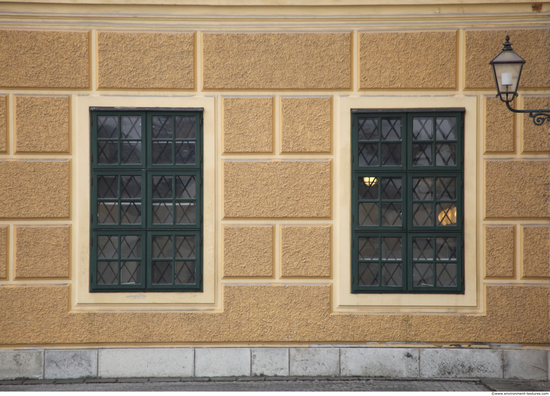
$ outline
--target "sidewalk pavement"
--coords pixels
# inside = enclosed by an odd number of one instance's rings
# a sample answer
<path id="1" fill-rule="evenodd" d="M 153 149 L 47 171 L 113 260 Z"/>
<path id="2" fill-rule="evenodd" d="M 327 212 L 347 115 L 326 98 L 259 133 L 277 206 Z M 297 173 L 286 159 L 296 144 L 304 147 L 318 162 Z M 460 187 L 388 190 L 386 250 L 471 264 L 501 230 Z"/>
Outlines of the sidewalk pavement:
<path id="1" fill-rule="evenodd" d="M 532 391 L 549 393 L 550 385 L 548 381 L 488 379 L 433 380 L 419 379 L 379 379 L 355 377 L 240 377 L 198 378 L 96 378 L 61 380 L 22 380 L 0 381 L 0 392 L 5 391 L 125 391 L 442 391 L 458 391 L 467 392 L 480 391 L 484 392 L 499 391 L 510 391 L 521 392 Z"/>

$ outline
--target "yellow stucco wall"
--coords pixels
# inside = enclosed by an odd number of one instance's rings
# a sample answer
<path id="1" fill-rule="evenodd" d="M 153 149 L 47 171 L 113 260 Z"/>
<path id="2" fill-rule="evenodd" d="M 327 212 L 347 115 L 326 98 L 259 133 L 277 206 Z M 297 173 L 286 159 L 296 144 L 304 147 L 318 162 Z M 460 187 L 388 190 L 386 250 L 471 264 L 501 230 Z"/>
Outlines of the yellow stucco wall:
<path id="1" fill-rule="evenodd" d="M 539 46 L 550 38 L 550 5 L 545 3 L 541 12 L 533 12 L 530 3 L 516 2 L 495 5 L 468 1 L 459 6 L 436 1 L 413 5 L 393 0 L 387 4 L 311 5 L 272 1 L 264 7 L 153 5 L 63 2 L 56 6 L 27 2 L 0 3 L 0 300 L 0 347 L 121 345 L 256 344 L 277 345 L 323 343 L 408 342 L 461 343 L 487 342 L 550 345 L 550 126 L 536 127 L 525 116 L 510 114 L 495 97 L 488 62 L 497 55 L 506 34 L 510 34 L 514 49 L 528 61 L 515 105 L 522 108 L 547 104 L 550 93 L 549 49 Z M 466 108 L 465 203 L 466 211 L 465 241 L 466 294 L 457 296 L 352 295 L 349 291 L 350 213 L 350 108 Z M 98 105 L 118 107 L 203 107 L 205 120 L 204 187 L 204 262 L 205 290 L 201 293 L 89 293 L 89 106 Z M 501 29 L 505 20 L 511 30 Z"/>

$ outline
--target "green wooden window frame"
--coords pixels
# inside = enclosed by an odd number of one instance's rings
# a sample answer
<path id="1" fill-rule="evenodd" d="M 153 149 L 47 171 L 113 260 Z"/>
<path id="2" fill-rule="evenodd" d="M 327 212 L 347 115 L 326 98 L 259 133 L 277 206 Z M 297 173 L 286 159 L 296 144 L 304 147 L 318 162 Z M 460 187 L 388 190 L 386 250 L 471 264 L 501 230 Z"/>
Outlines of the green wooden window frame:
<path id="1" fill-rule="evenodd" d="M 463 242 L 464 218 L 463 193 L 464 109 L 443 110 L 427 110 L 373 111 L 352 110 L 352 268 L 351 287 L 352 293 L 464 293 L 464 246 Z"/>
<path id="2" fill-rule="evenodd" d="M 202 111 L 191 109 L 142 110 L 91 108 L 90 112 L 91 128 L 91 206 L 90 292 L 131 292 L 202 291 L 203 284 L 202 273 L 203 150 Z"/>

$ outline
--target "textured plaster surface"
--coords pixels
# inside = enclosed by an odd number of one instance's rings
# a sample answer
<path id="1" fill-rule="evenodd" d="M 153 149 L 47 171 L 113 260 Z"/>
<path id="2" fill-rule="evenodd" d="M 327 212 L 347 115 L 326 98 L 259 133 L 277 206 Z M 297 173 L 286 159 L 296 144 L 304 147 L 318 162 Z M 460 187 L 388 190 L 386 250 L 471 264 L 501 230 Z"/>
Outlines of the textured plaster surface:
<path id="1" fill-rule="evenodd" d="M 284 277 L 327 277 L 331 275 L 331 226 L 282 226 L 281 231 L 281 275 Z"/>
<path id="2" fill-rule="evenodd" d="M 269 277 L 273 276 L 273 226 L 224 226 L 223 231 L 224 240 L 223 271 L 224 277 Z"/>
<path id="3" fill-rule="evenodd" d="M 194 44 L 195 33 L 130 33 L 98 32 L 98 84 L 99 88 L 159 89 L 195 89 Z"/>
<path id="4" fill-rule="evenodd" d="M 16 107 L 15 130 L 16 152 L 27 152 L 46 153 L 51 152 L 68 153 L 70 149 L 69 132 L 69 96 L 15 96 Z"/>
<path id="5" fill-rule="evenodd" d="M 0 95 L 0 153 L 4 153 L 7 152 L 7 138 L 8 134 L 7 117 L 7 95 Z"/>
<path id="6" fill-rule="evenodd" d="M 363 33 L 359 34 L 360 46 L 360 89 L 412 89 L 416 88 L 427 89 L 452 89 L 456 87 L 456 62 L 457 44 L 456 31 L 447 31 L 443 32 L 411 32 L 389 33 Z"/>
<path id="7" fill-rule="evenodd" d="M 550 277 L 550 226 L 529 226 L 527 227 L 523 227 L 523 270 L 522 277 L 528 277 L 546 278 Z"/>
<path id="8" fill-rule="evenodd" d="M 485 141 L 485 152 L 514 152 L 514 114 L 508 110 L 505 104 L 499 98 L 493 97 L 486 97 Z"/>
<path id="9" fill-rule="evenodd" d="M 56 218 L 69 216 L 69 185 L 70 161 L 26 161 L 22 160 L 14 161 L 0 161 L 0 211 L 0 218 Z"/>
<path id="10" fill-rule="evenodd" d="M 329 217 L 331 213 L 331 161 L 224 161 L 224 218 L 237 218 L 241 217 L 258 218 L 270 217 L 277 218 L 296 218 Z"/>
<path id="11" fill-rule="evenodd" d="M 523 115 L 523 152 L 550 152 L 550 123 L 546 122 L 542 125 L 538 126 L 534 124 L 533 119 L 527 115 Z M 524 97 L 524 103 L 523 105 L 524 109 L 550 109 L 550 97 Z"/>
<path id="12" fill-rule="evenodd" d="M 70 255 L 70 243 L 69 239 L 70 231 L 70 226 L 17 226 L 15 229 L 16 238 L 15 263 L 15 278 L 65 278 L 69 277 Z"/>
<path id="13" fill-rule="evenodd" d="M 534 29 L 530 30 L 474 30 L 465 32 L 465 46 L 466 50 L 465 57 L 465 88 L 488 88 L 495 89 L 493 73 L 488 63 L 502 51 L 506 35 L 510 35 L 510 41 L 515 52 L 528 62 L 523 67 L 520 84 L 522 88 L 541 88 L 550 87 L 550 73 L 548 73 L 548 65 L 550 61 L 550 47 L 539 44 L 550 42 L 550 29 Z"/>
<path id="14" fill-rule="evenodd" d="M 516 217 L 535 218 L 550 216 L 550 161 L 486 161 L 485 165 L 486 195 L 486 216 L 506 218 Z"/>
<path id="15" fill-rule="evenodd" d="M 486 244 L 485 249 L 486 277 L 510 277 L 514 276 L 514 226 L 487 226 L 485 229 L 485 238 Z"/>
<path id="16" fill-rule="evenodd" d="M 286 153 L 303 152 L 316 152 L 325 153 L 331 151 L 331 98 L 281 98 L 282 120 L 282 147 L 281 151 Z"/>
<path id="17" fill-rule="evenodd" d="M 271 153 L 273 150 L 273 98 L 223 98 L 223 126 L 224 152 L 229 153 Z"/>
<path id="18" fill-rule="evenodd" d="M 203 34 L 203 80 L 205 89 L 346 89 L 351 88 L 351 33 L 228 33 L 226 34 Z"/>
<path id="19" fill-rule="evenodd" d="M 7 278 L 8 251 L 8 233 L 9 229 L 8 226 L 0 226 L 0 279 L 4 279 Z"/>
<path id="20" fill-rule="evenodd" d="M 542 286 L 486 286 L 486 312 L 478 315 L 418 314 L 331 314 L 331 285 L 223 285 L 223 303 L 222 312 L 127 312 L 69 311 L 69 286 L 23 286 L 0 286 L 0 345 L 57 344 L 75 343 L 79 344 L 100 343 L 109 344 L 144 343 L 279 342 L 309 342 L 353 342 L 406 340 L 412 342 L 488 342 L 534 344 L 550 343 L 548 324 L 550 288 Z"/>
<path id="21" fill-rule="evenodd" d="M 90 84 L 89 36 L 88 32 L 22 31 L 0 30 L 0 87 L 51 88 L 89 88 Z"/>

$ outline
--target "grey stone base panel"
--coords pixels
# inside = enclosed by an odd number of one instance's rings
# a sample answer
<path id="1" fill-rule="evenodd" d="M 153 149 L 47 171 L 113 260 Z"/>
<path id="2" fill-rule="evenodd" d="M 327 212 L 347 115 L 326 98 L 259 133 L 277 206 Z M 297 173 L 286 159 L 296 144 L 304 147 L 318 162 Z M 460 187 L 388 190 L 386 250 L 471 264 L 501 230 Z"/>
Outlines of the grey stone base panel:
<path id="1" fill-rule="evenodd" d="M 84 378 L 198 378 L 259 377 L 349 377 L 429 379 L 454 379 L 479 378 L 534 380 L 549 380 L 549 354 L 547 349 L 470 348 L 426 347 L 414 348 L 392 347 L 317 347 L 260 347 L 133 348 L 55 349 L 32 348 L 13 350 L 0 350 L 0 380 L 28 379 L 51 380 L 66 380 Z"/>

